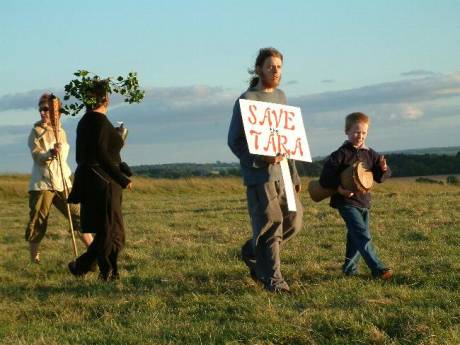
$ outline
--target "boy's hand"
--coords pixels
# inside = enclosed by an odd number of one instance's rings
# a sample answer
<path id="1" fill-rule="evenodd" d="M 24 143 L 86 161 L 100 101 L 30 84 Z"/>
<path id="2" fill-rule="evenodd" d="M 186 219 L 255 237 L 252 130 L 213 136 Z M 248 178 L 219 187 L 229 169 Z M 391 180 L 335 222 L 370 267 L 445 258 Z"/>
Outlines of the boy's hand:
<path id="1" fill-rule="evenodd" d="M 340 185 L 339 185 L 337 190 L 339 194 L 347 198 L 353 197 L 354 193 L 346 189 L 345 189 Z"/>
<path id="2" fill-rule="evenodd" d="M 385 172 L 388 170 L 388 166 L 385 158 L 384 155 L 381 155 L 379 159 L 379 165 L 382 171 Z"/>

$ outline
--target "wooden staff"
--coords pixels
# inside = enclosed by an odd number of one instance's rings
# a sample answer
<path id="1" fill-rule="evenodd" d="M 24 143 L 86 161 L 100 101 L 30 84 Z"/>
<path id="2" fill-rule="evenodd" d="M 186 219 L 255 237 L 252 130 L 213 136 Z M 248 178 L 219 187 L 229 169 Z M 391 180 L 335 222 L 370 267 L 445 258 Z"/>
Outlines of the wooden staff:
<path id="1" fill-rule="evenodd" d="M 73 225 L 69 203 L 68 205 L 67 200 L 69 193 L 68 188 L 64 174 L 60 152 L 60 148 L 55 151 L 57 159 L 61 177 L 63 184 L 63 190 L 65 201 L 68 221 L 72 239 L 73 250 L 75 258 L 77 258 L 78 254 L 76 242 Z M 52 93 L 49 102 L 49 107 L 50 121 L 52 126 L 56 144 L 60 146 L 59 140 L 58 125 L 60 113 L 59 104 L 58 100 Z"/>

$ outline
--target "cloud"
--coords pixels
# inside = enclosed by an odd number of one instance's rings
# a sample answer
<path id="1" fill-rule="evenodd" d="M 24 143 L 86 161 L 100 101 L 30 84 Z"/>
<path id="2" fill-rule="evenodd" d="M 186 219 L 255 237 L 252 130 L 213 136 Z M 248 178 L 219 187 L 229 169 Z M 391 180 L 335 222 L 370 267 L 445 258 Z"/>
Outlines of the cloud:
<path id="1" fill-rule="evenodd" d="M 128 106 L 123 105 L 111 111 L 110 117 L 115 121 L 124 121 L 132 133 L 136 133 L 136 142 L 144 144 L 148 142 L 159 143 L 163 142 L 196 141 L 205 138 L 213 139 L 226 138 L 226 134 L 232 113 L 233 106 L 238 94 L 216 87 L 193 86 L 191 87 L 153 89 L 146 94 L 145 101 L 138 105 Z"/>
<path id="2" fill-rule="evenodd" d="M 8 126 L 0 126 L 0 145 L 4 145 L 13 144 L 18 142 L 22 142 L 26 146 L 27 136 L 28 136 L 32 126 L 16 125 L 11 126 L 7 125 Z"/>
<path id="3" fill-rule="evenodd" d="M 37 106 L 38 100 L 41 95 L 49 90 L 43 89 L 41 90 L 33 90 L 21 93 L 10 94 L 4 95 L 0 97 L 0 111 L 12 110 L 29 109 Z"/>
<path id="4" fill-rule="evenodd" d="M 460 96 L 460 72 L 448 75 L 444 75 L 420 79 L 414 79 L 376 84 L 353 89 L 321 93 L 290 98 L 292 102 L 302 107 L 303 111 L 309 113 L 317 113 L 338 110 L 352 109 L 359 110 L 359 108 L 385 104 L 393 104 L 423 102 L 427 101 Z"/>
<path id="5" fill-rule="evenodd" d="M 353 111 L 362 111 L 371 115 L 372 125 L 370 141 L 378 147 L 385 150 L 427 146 L 446 146 L 454 141 L 453 137 L 439 133 L 458 133 L 460 127 L 460 72 L 447 75 L 442 75 L 370 85 L 353 89 L 296 96 L 289 96 L 290 104 L 301 107 L 313 156 L 327 154 L 344 139 L 343 124 L 345 115 Z M 123 121 L 129 130 L 128 144 L 123 154 L 127 161 L 134 164 L 182 161 L 237 161 L 226 146 L 227 133 L 234 104 L 240 92 L 219 87 L 198 85 L 166 88 L 152 88 L 147 90 L 144 102 L 132 105 L 122 104 L 122 100 L 113 97 L 108 117 L 112 122 Z M 23 166 L 30 166 L 30 156 L 25 145 L 31 126 L 13 126 L 4 122 L 0 127 L 0 172 L 22 162 Z M 26 106 L 33 106 L 43 90 L 34 90 L 19 94 L 0 97 L 0 109 L 22 109 Z M 64 123 L 72 148 L 75 140 L 75 129 L 80 117 L 64 117 Z M 419 137 L 423 128 L 423 140 Z"/>
<path id="6" fill-rule="evenodd" d="M 299 81 L 297 80 L 290 80 L 285 83 L 286 86 L 295 85 L 299 84 Z"/>
<path id="7" fill-rule="evenodd" d="M 48 93 L 52 92 L 63 100 L 64 92 L 58 91 L 54 91 L 51 89 L 37 89 L 35 90 L 31 90 L 26 92 L 11 94 L 4 95 L 0 97 L 0 112 L 4 111 L 17 110 L 24 110 L 38 107 L 38 101 L 40 96 L 46 92 Z M 116 96 L 113 100 L 112 104 L 115 105 L 123 102 L 123 97 Z M 69 103 L 75 100 L 74 99 L 70 99 Z"/>
<path id="8" fill-rule="evenodd" d="M 403 113 L 403 117 L 407 118 L 408 119 L 414 120 L 419 118 L 423 115 L 423 111 L 419 108 L 413 105 L 407 105 L 404 112 Z"/>
<path id="9" fill-rule="evenodd" d="M 439 73 L 431 71 L 419 69 L 417 70 L 413 70 L 401 73 L 401 76 L 408 77 L 418 77 L 433 76 L 440 75 Z"/>
<path id="10" fill-rule="evenodd" d="M 320 83 L 333 83 L 336 81 L 332 79 L 324 79 L 320 81 L 322 82 Z"/>

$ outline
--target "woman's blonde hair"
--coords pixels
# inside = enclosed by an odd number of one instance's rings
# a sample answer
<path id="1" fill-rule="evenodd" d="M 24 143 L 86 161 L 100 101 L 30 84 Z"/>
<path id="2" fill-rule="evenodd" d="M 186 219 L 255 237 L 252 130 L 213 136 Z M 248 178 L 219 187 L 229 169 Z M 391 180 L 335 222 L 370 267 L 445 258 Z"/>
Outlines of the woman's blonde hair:
<path id="1" fill-rule="evenodd" d="M 40 107 L 45 104 L 48 105 L 49 105 L 52 99 L 57 99 L 59 109 L 63 108 L 62 107 L 62 103 L 60 98 L 51 93 L 47 92 L 43 94 L 42 94 L 40 98 L 39 97 L 38 107 Z"/>

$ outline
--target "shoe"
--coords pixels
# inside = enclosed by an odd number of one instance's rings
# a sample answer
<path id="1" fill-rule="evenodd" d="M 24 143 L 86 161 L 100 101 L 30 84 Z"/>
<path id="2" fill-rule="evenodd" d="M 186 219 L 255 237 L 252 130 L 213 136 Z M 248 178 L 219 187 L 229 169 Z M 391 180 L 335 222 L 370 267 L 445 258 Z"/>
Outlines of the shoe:
<path id="1" fill-rule="evenodd" d="M 393 270 L 390 268 L 385 268 L 381 270 L 380 270 L 377 276 L 377 278 L 382 280 L 387 281 L 391 280 L 393 276 Z"/>
<path id="2" fill-rule="evenodd" d="M 112 272 L 109 278 L 110 281 L 116 281 L 120 279 L 120 276 L 118 272 Z"/>
<path id="3" fill-rule="evenodd" d="M 37 253 L 33 259 L 32 258 L 32 263 L 36 264 L 40 264 L 41 260 L 40 259 L 40 254 L 38 251 Z"/>
<path id="4" fill-rule="evenodd" d="M 110 281 L 109 276 L 108 274 L 104 274 L 100 273 L 98 277 L 99 279 L 100 280 L 104 282 L 108 282 Z"/>
<path id="5" fill-rule="evenodd" d="M 75 261 L 72 261 L 68 263 L 68 269 L 72 275 L 74 275 L 76 277 L 81 277 L 85 275 L 85 274 L 79 271 L 77 265 Z"/>
<path id="6" fill-rule="evenodd" d="M 288 293 L 290 292 L 290 288 L 288 284 L 284 281 L 274 284 L 265 284 L 264 287 L 266 290 L 271 292 L 278 293 Z"/>
<path id="7" fill-rule="evenodd" d="M 98 266 L 97 261 L 94 261 L 91 265 L 89 271 L 92 272 L 97 272 L 98 268 Z"/>
<path id="8" fill-rule="evenodd" d="M 343 274 L 348 277 L 352 277 L 358 275 L 358 271 L 356 270 L 351 270 L 347 271 L 344 271 Z"/>
<path id="9" fill-rule="evenodd" d="M 37 243 L 29 242 L 30 254 L 31 262 L 35 264 L 40 264 L 40 256 L 39 247 L 39 243 Z"/>

